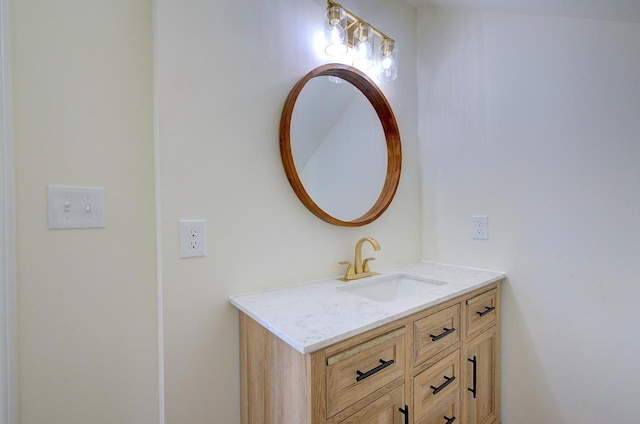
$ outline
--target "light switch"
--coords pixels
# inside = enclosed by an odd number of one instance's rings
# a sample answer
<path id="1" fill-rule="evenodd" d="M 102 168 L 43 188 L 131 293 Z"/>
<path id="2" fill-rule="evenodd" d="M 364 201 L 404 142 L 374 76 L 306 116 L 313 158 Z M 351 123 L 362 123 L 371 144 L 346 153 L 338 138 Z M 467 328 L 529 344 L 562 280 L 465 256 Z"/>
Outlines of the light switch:
<path id="1" fill-rule="evenodd" d="M 48 186 L 48 223 L 49 229 L 99 228 L 105 228 L 104 188 L 66 187 Z"/>

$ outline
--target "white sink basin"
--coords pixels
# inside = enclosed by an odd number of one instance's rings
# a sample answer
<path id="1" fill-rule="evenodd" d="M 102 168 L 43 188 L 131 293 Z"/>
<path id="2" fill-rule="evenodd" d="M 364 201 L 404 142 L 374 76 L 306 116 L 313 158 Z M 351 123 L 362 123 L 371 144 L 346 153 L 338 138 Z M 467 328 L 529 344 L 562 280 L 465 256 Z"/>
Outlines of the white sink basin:
<path id="1" fill-rule="evenodd" d="M 371 277 L 367 277 L 364 281 L 348 283 L 349 284 L 338 289 L 382 303 L 387 303 L 409 296 L 414 296 L 425 293 L 432 289 L 434 285 L 442 285 L 447 284 L 444 282 L 411 276 L 404 274 L 394 274 L 385 276 Z"/>

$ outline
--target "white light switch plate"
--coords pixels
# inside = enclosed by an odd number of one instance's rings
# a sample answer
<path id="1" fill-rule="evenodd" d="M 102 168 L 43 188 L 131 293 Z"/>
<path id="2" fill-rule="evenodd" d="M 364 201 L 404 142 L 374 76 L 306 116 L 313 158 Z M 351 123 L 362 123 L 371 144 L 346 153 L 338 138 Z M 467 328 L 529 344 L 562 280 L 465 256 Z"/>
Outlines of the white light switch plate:
<path id="1" fill-rule="evenodd" d="M 48 229 L 100 228 L 105 228 L 105 213 L 104 188 L 68 187 L 48 186 Z"/>

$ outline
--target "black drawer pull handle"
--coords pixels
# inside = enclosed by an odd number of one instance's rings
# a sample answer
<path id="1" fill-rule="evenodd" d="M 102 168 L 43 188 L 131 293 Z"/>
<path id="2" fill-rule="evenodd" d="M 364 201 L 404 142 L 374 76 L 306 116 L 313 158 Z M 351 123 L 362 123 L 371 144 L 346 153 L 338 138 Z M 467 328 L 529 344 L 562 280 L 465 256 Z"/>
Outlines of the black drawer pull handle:
<path id="1" fill-rule="evenodd" d="M 381 359 L 378 361 L 382 364 L 364 373 L 358 370 L 355 372 L 359 375 L 356 377 L 356 381 L 360 381 L 365 379 L 378 372 L 391 365 L 395 363 L 395 361 L 393 360 L 385 361 Z"/>
<path id="2" fill-rule="evenodd" d="M 434 396 L 435 395 L 437 394 L 445 388 L 451 383 L 455 380 L 455 376 L 451 377 L 444 376 L 445 381 L 446 380 L 442 385 L 438 387 L 430 386 L 433 391 Z"/>
<path id="3" fill-rule="evenodd" d="M 476 398 L 477 394 L 477 357 L 475 356 L 474 355 L 473 359 L 469 359 L 467 360 L 473 364 L 473 375 L 472 380 L 473 384 L 473 388 L 468 388 L 469 391 L 472 392 L 474 399 Z"/>
<path id="4" fill-rule="evenodd" d="M 444 416 L 444 419 L 447 420 L 445 424 L 452 424 L 456 421 L 456 417 L 455 416 L 451 418 L 450 418 L 446 416 Z"/>
<path id="5" fill-rule="evenodd" d="M 430 334 L 430 336 L 434 342 L 439 340 L 452 333 L 456 331 L 456 329 L 455 328 L 451 328 L 449 329 L 445 327 L 444 329 L 443 327 L 444 332 L 438 335 L 436 335 Z"/>
<path id="6" fill-rule="evenodd" d="M 409 424 L 409 412 L 408 407 L 406 404 L 404 408 L 405 409 L 399 408 L 399 411 L 405 416 L 404 420 L 404 424 Z"/>
<path id="7" fill-rule="evenodd" d="M 484 311 L 477 311 L 476 313 L 481 317 L 485 316 L 486 315 L 496 309 L 494 308 L 496 307 L 491 307 L 487 306 Z"/>

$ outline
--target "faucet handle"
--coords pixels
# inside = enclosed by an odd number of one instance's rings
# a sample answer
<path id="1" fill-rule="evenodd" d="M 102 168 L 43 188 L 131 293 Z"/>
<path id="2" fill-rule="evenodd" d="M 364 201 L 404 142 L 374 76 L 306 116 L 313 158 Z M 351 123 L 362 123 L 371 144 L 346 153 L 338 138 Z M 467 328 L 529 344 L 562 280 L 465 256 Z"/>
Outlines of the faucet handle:
<path id="1" fill-rule="evenodd" d="M 370 272 L 369 266 L 369 262 L 375 260 L 375 258 L 371 257 L 369 258 L 365 258 L 363 261 L 363 272 Z"/>
<path id="2" fill-rule="evenodd" d="M 347 261 L 340 261 L 339 264 L 342 265 L 346 265 L 347 267 L 347 269 L 344 278 L 346 280 L 348 280 L 352 278 L 354 274 L 353 264 L 351 262 Z"/>

